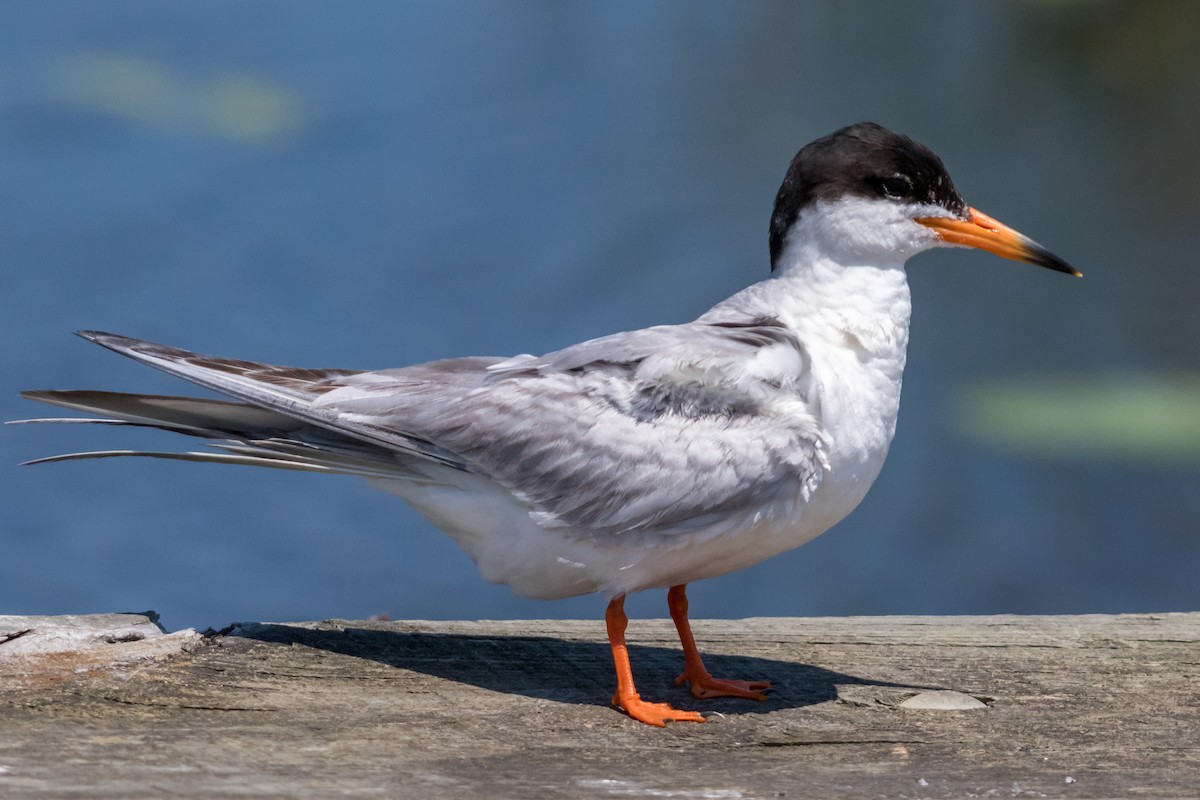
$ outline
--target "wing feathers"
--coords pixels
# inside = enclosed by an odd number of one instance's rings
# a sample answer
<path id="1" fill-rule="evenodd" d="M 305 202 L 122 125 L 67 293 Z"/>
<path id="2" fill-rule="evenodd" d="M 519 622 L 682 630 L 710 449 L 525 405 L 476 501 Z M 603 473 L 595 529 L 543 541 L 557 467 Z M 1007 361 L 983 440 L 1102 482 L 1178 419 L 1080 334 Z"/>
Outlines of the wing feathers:
<path id="1" fill-rule="evenodd" d="M 509 490 L 539 524 L 597 532 L 684 530 L 729 511 L 765 508 L 779 498 L 808 498 L 826 469 L 827 444 L 816 406 L 807 399 L 811 362 L 793 332 L 776 319 L 760 318 L 657 327 L 600 338 L 540 357 L 454 359 L 383 371 L 310 370 L 211 357 L 140 340 L 94 331 L 79 332 L 82 337 L 135 360 L 234 398 L 238 402 L 103 392 L 27 392 L 28 398 L 101 416 L 97 424 L 147 426 L 223 441 L 216 453 L 165 453 L 118 450 L 67 454 L 29 463 L 129 455 L 425 481 L 420 464 L 431 462 L 484 476 Z"/>

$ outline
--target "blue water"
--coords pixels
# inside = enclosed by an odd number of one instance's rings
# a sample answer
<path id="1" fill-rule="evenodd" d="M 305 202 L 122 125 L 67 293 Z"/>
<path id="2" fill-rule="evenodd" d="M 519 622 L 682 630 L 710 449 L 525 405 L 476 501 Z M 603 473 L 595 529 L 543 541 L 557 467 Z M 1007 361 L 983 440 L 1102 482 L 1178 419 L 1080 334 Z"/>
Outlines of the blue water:
<path id="1" fill-rule="evenodd" d="M 616 330 L 686 320 L 767 272 L 767 215 L 787 162 L 800 145 L 847 123 L 869 118 L 914 136 L 940 152 L 968 201 L 1048 245 L 1087 274 L 1081 281 L 967 251 L 936 251 L 911 263 L 915 318 L 899 431 L 886 470 L 858 512 L 818 541 L 752 569 L 693 586 L 693 615 L 1166 611 L 1200 609 L 1200 453 L 1069 447 L 1033 452 L 976 436 L 961 400 L 971 387 L 1074 374 L 1115 380 L 1195 373 L 1200 356 L 1197 112 L 1198 55 L 1171 32 L 1196 21 L 1188 6 L 1029 3 L 586 4 L 53 2 L 0 5 L 0 245 L 5 346 L 0 353 L 0 418 L 44 413 L 15 394 L 21 388 L 91 388 L 170 393 L 191 389 L 68 335 L 95 327 L 212 353 L 288 364 L 380 368 L 453 355 L 541 352 Z M 394 618 L 598 617 L 603 598 L 537 603 L 485 583 L 452 543 L 399 502 L 352 479 L 138 460 L 16 467 L 18 461 L 68 450 L 173 446 L 150 432 L 21 426 L 0 430 L 0 613 L 31 614 L 157 609 L 168 627 L 389 614 Z M 631 615 L 663 615 L 662 596 L 631 598 Z M 1093 397 L 1067 393 L 1044 401 L 1086 414 Z M 1097 442 L 1123 423 L 1096 423 Z M 1155 423 L 1187 428 L 1196 417 Z"/>

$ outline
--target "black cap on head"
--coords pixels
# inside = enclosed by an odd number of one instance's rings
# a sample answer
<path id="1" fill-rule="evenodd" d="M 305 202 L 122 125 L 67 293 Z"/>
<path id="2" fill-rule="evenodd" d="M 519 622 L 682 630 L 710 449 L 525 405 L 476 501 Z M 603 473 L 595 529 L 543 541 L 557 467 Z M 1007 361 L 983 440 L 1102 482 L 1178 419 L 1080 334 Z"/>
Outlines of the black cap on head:
<path id="1" fill-rule="evenodd" d="M 846 127 L 806 145 L 793 159 L 777 195 L 770 225 L 770 251 L 773 271 L 784 247 L 787 232 L 799 218 L 802 209 L 817 200 L 831 200 L 846 196 L 854 196 L 900 202 L 937 204 L 960 216 L 966 213 L 967 205 L 956 189 L 941 160 L 929 149 L 907 137 L 890 131 L 874 123 L 864 122 Z"/>

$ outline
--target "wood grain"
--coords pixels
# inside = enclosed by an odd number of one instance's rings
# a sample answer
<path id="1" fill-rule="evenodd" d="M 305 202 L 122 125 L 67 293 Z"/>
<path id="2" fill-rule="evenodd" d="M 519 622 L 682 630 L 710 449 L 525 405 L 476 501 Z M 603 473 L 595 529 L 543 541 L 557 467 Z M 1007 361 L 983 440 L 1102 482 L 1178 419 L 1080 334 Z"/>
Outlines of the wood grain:
<path id="1" fill-rule="evenodd" d="M 712 713 L 709 722 L 653 730 L 607 707 L 614 679 L 601 621 L 349 622 L 241 625 L 203 636 L 187 631 L 166 635 L 145 616 L 0 617 L 0 797 L 335 797 L 493 798 L 1200 797 L 1200 612 L 1161 615 L 700 620 L 693 625 L 710 670 L 719 677 L 773 680 L 769 701 L 695 700 L 672 683 L 683 662 L 669 621 L 633 620 L 629 632 L 634 670 L 642 696 Z M 976 699 L 985 706 L 971 710 L 911 709 L 903 702 L 935 690 L 962 694 L 922 697 L 916 706 Z"/>

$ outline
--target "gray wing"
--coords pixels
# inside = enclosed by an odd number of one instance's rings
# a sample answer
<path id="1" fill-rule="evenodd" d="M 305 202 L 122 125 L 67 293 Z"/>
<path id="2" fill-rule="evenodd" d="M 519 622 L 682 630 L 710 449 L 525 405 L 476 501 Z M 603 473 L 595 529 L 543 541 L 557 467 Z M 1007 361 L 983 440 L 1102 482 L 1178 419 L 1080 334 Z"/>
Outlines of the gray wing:
<path id="1" fill-rule="evenodd" d="M 115 417 L 102 423 L 152 426 L 190 435 L 229 440 L 218 454 L 112 451 L 68 455 L 64 458 L 140 455 L 424 480 L 433 479 L 423 464 L 486 475 L 525 501 L 540 524 L 622 531 L 699 525 L 720 512 L 757 506 L 778 495 L 807 498 L 826 470 L 826 443 L 809 389 L 809 361 L 801 345 L 784 326 L 769 318 L 657 327 L 601 338 L 541 357 L 455 359 L 384 371 L 310 370 L 210 357 L 144 341 L 91 331 L 80 335 L 121 354 L 237 399 L 240 403 L 91 392 L 34 392 L 30 398 Z"/>
<path id="2" fill-rule="evenodd" d="M 779 494 L 807 498 L 824 472 L 826 444 L 814 406 L 808 401 L 809 362 L 801 345 L 784 326 L 769 318 L 750 321 L 663 326 L 601 338 L 538 358 L 524 356 L 491 365 L 479 385 L 463 394 L 461 386 L 430 380 L 423 366 L 336 378 L 341 387 L 316 399 L 315 407 L 426 439 L 453 453 L 530 504 L 541 524 L 623 531 L 701 524 L 719 512 L 759 505 Z"/>
<path id="3" fill-rule="evenodd" d="M 793 350 L 802 358 L 807 359 L 799 340 L 775 318 L 759 317 L 753 319 L 657 326 L 593 339 L 541 357 L 521 356 L 498 363 L 488 369 L 492 375 L 518 374 L 524 372 L 563 372 L 604 364 L 635 364 L 654 357 L 673 359 L 696 367 L 711 362 L 725 369 L 730 361 L 753 357 L 760 348 L 782 345 Z"/>

